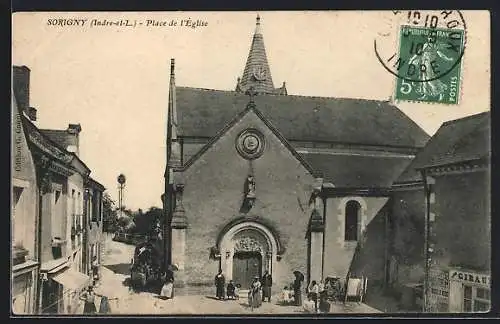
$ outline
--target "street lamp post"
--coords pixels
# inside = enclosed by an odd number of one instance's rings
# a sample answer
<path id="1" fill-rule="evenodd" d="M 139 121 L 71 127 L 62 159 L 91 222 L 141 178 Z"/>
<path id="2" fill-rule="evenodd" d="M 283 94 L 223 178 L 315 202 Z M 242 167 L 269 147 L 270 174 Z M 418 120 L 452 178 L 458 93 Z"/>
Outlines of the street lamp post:
<path id="1" fill-rule="evenodd" d="M 126 178 L 124 174 L 120 174 L 117 178 L 119 193 L 119 217 L 122 217 L 123 199 L 123 190 L 125 186 Z"/>

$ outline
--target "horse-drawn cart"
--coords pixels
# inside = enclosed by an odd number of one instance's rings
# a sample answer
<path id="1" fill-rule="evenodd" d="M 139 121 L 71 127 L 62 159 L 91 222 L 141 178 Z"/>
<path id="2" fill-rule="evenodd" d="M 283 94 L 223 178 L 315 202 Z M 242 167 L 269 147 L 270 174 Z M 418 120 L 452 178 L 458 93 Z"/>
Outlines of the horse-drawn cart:
<path id="1" fill-rule="evenodd" d="M 162 278 L 163 270 L 161 262 L 163 259 L 162 257 L 161 244 L 155 240 L 148 240 L 137 245 L 134 252 L 134 256 L 131 268 L 131 283 L 134 288 L 138 289 L 142 289 L 151 284 L 156 283 L 160 284 Z"/>

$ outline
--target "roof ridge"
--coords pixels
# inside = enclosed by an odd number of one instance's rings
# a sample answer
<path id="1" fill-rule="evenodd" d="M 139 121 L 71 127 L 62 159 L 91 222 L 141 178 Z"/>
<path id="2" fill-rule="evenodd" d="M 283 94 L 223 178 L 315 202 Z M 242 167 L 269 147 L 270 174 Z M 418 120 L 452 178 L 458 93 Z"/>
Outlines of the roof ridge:
<path id="1" fill-rule="evenodd" d="M 289 98 L 297 97 L 300 98 L 323 99 L 331 99 L 350 100 L 363 101 L 380 103 L 384 103 L 396 108 L 398 107 L 394 105 L 388 100 L 370 99 L 364 98 L 344 97 L 322 96 L 313 96 L 293 94 L 289 94 L 285 96 L 273 93 L 264 93 L 259 95 L 256 97 L 267 96 Z M 227 90 L 208 88 L 199 87 L 183 86 L 176 86 L 176 88 L 182 88 L 198 90 L 207 91 L 220 92 L 224 92 L 244 95 L 245 94 L 232 90 Z M 280 89 L 279 87 L 275 89 Z"/>
<path id="2" fill-rule="evenodd" d="M 483 112 L 463 117 L 450 120 L 447 121 L 442 123 L 442 126 L 448 125 L 461 122 L 470 120 L 471 119 L 480 118 L 484 115 L 490 114 L 490 110 L 488 110 Z"/>
<path id="3" fill-rule="evenodd" d="M 41 129 L 43 128 L 37 128 L 41 131 L 58 131 L 65 132 L 68 130 L 66 129 L 51 129 L 47 128 Z"/>

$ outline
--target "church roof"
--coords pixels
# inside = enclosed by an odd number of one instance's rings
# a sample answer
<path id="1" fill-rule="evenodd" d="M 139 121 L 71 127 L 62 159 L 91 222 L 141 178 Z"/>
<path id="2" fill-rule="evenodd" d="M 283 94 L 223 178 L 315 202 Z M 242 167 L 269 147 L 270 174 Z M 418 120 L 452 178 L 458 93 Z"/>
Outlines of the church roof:
<path id="1" fill-rule="evenodd" d="M 210 148 L 229 130 L 251 110 L 273 133 L 290 152 L 304 167 L 311 175 L 315 176 L 319 174 L 308 163 L 290 144 L 282 135 L 258 109 L 253 102 L 249 102 L 244 109 L 235 116 L 234 116 L 232 120 L 219 130 L 217 134 L 211 138 L 209 142 L 205 144 L 202 148 L 187 161 L 186 161 L 182 167 L 176 169 L 176 171 L 184 171 L 188 168 L 206 152 Z"/>
<path id="2" fill-rule="evenodd" d="M 335 187 L 344 188 L 389 188 L 395 180 L 408 165 L 411 161 L 411 157 L 405 156 L 399 157 L 351 155 L 346 155 L 310 153 L 302 154 L 303 158 L 310 164 L 313 169 L 322 173 L 324 181 L 332 183 Z"/>
<path id="3" fill-rule="evenodd" d="M 387 102 L 370 100 L 357 99 L 301 96 L 291 95 L 284 96 L 268 95 L 256 95 L 254 99 L 257 108 L 280 132 L 287 140 L 318 141 L 401 147 L 423 147 L 427 141 L 429 137 L 417 124 L 396 107 Z M 247 95 L 233 91 L 226 91 L 205 89 L 177 86 L 176 93 L 178 126 L 179 136 L 188 137 L 213 137 L 240 112 L 245 109 L 249 99 Z"/>
<path id="4" fill-rule="evenodd" d="M 260 17 L 257 16 L 255 33 L 254 33 L 249 53 L 242 77 L 238 80 L 237 89 L 244 92 L 253 86 L 256 91 L 260 93 L 278 93 L 280 89 L 275 89 L 272 79 L 271 73 L 266 54 L 262 32 L 261 33 Z M 254 71 L 258 71 L 259 80 L 255 79 Z"/>
<path id="5" fill-rule="evenodd" d="M 490 139 L 490 112 L 484 112 L 482 113 L 443 123 L 425 147 L 416 156 L 412 162 L 396 181 L 396 183 L 400 183 L 421 181 L 421 176 L 418 170 L 422 168 L 439 165 L 457 163 L 488 157 L 491 151 L 489 137 Z"/>

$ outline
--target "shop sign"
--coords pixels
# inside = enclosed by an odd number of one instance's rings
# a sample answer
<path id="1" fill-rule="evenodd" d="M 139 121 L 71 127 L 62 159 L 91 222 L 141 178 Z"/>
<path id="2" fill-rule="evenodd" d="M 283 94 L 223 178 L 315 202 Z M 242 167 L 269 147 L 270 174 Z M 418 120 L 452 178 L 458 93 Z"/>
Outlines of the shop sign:
<path id="1" fill-rule="evenodd" d="M 489 275 L 475 273 L 462 271 L 458 270 L 451 270 L 450 273 L 450 280 L 458 281 L 467 283 L 471 283 L 480 284 L 486 286 L 490 286 L 491 284 Z"/>

